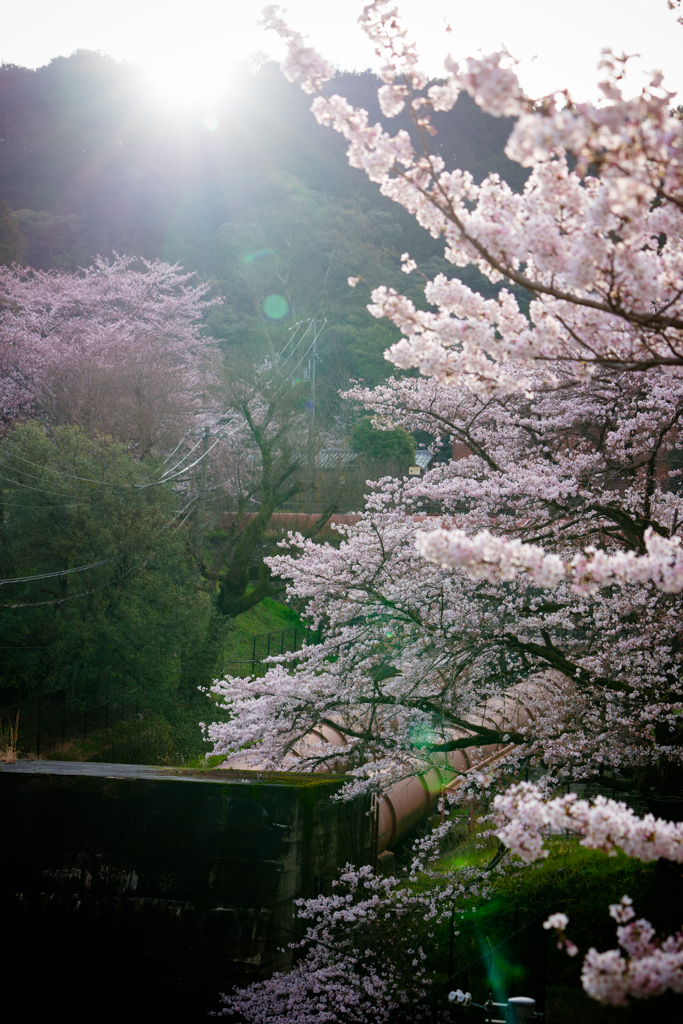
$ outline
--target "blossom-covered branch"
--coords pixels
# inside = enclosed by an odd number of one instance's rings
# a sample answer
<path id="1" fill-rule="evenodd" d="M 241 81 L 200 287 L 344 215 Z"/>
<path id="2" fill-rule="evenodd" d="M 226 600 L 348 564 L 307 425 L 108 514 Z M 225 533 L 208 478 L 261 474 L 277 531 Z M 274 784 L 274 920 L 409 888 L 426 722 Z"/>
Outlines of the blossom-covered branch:
<path id="1" fill-rule="evenodd" d="M 527 572 L 534 583 L 541 588 L 552 589 L 565 579 L 573 580 L 575 589 L 579 592 L 617 583 L 653 581 L 659 590 L 669 593 L 680 593 L 683 589 L 683 555 L 678 537 L 662 538 L 649 527 L 643 536 L 648 555 L 640 556 L 631 551 L 610 555 L 591 547 L 565 564 L 557 554 L 547 553 L 539 546 L 497 537 L 485 530 L 471 537 L 461 530 L 441 530 L 417 533 L 417 550 L 428 560 L 449 568 L 464 568 L 472 578 L 483 577 L 492 582 L 510 580 L 520 572 Z"/>
<path id="2" fill-rule="evenodd" d="M 406 336 L 388 352 L 395 364 L 451 381 L 464 378 L 484 390 L 510 387 L 505 360 L 569 363 L 579 376 L 591 363 L 630 368 L 683 365 L 683 253 L 680 242 L 683 208 L 683 126 L 670 112 L 674 95 L 663 87 L 663 76 L 657 72 L 639 96 L 625 100 L 621 86 L 621 62 L 607 52 L 603 60 L 602 105 L 576 104 L 565 90 L 533 101 L 524 95 L 507 52 L 461 61 L 446 57 L 447 83 L 430 86 L 391 2 L 374 0 L 359 19 L 382 61 L 379 101 L 385 118 L 395 116 L 407 105 L 413 117 L 420 152 L 405 129 L 392 136 L 339 96 L 324 97 L 321 89 L 334 70 L 302 43 L 302 37 L 287 26 L 276 6 L 265 9 L 265 25 L 278 31 L 289 46 L 284 72 L 316 96 L 312 110 L 320 123 L 331 126 L 348 140 L 350 165 L 364 170 L 385 195 L 404 206 L 434 237 L 444 235 L 446 259 L 459 268 L 471 263 L 493 282 L 506 280 L 532 294 L 529 318 L 521 312 L 515 296 L 503 289 L 497 300 L 485 300 L 461 282 L 438 274 L 424 292 L 438 312 L 423 312 L 390 288 L 376 288 L 370 309 L 376 316 L 389 316 Z M 532 172 L 520 196 L 493 173 L 477 185 L 468 172 L 446 170 L 442 159 L 429 151 L 430 112 L 451 110 L 461 91 L 467 91 L 488 114 L 518 118 L 505 152 Z"/>
<path id="3" fill-rule="evenodd" d="M 662 858 L 683 864 L 683 823 L 663 821 L 650 814 L 641 819 L 624 803 L 597 796 L 592 802 L 578 799 L 574 793 L 546 801 L 537 786 L 524 782 L 512 786 L 494 798 L 494 807 L 504 823 L 497 833 L 500 840 L 528 863 L 548 855 L 541 830 L 572 831 L 582 836 L 581 845 L 610 854 L 617 849 L 644 862 L 650 862 Z"/>

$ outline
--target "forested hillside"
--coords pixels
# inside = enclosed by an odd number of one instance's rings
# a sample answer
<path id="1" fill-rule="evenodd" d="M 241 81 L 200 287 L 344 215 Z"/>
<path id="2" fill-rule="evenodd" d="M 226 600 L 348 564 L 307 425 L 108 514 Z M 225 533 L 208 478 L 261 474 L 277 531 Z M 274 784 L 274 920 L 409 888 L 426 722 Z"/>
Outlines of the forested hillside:
<path id="1" fill-rule="evenodd" d="M 366 311 L 367 288 L 349 292 L 347 276 L 362 276 L 368 284 L 413 285 L 400 272 L 399 256 L 408 250 L 425 272 L 454 271 L 441 257 L 442 247 L 344 159 L 345 142 L 316 124 L 309 111 L 310 101 L 294 86 L 285 82 L 275 63 L 240 68 L 227 92 L 210 108 L 165 106 L 151 97 L 138 69 L 97 53 L 80 51 L 35 70 L 4 64 L 0 70 L 0 196 L 14 213 L 0 222 L 5 262 L 20 255 L 33 268 L 71 270 L 90 264 L 96 255 L 133 254 L 180 264 L 211 284 L 224 301 L 209 316 L 209 333 L 257 357 L 280 345 L 287 325 L 306 316 L 328 317 L 324 356 L 330 393 L 354 375 L 373 383 L 387 374 L 382 352 L 398 335 L 390 325 L 373 320 Z M 436 115 L 434 147 L 450 165 L 469 169 L 477 181 L 495 170 L 519 190 L 525 173 L 502 153 L 512 123 L 483 114 L 465 94 L 452 112 Z M 339 73 L 329 87 L 380 119 L 374 74 Z M 471 268 L 463 273 L 489 292 L 492 287 Z M 282 295 L 288 305 L 263 308 L 270 294 Z M 16 239 L 16 224 L 26 240 Z"/>
<path id="2" fill-rule="evenodd" d="M 269 525 L 276 508 L 311 513 L 311 534 L 334 512 L 362 509 L 367 478 L 403 474 L 413 459 L 414 445 L 432 434 L 383 433 L 380 446 L 361 410 L 338 397 L 353 377 L 372 386 L 397 371 L 382 354 L 401 334 L 388 319 L 376 320 L 367 310 L 370 286 L 391 285 L 425 308 L 421 277 L 401 273 L 401 254 L 409 252 L 425 275 L 456 274 L 489 296 L 497 290 L 472 267 L 457 269 L 443 259 L 443 246 L 345 160 L 345 142 L 317 125 L 299 88 L 285 82 L 276 64 L 242 66 L 213 108 L 167 105 L 153 99 L 139 70 L 98 53 L 81 51 L 37 69 L 0 66 L 0 555 L 5 599 L 0 604 L 0 705 L 20 703 L 25 742 L 34 744 L 42 700 L 57 701 L 64 722 L 83 714 L 83 736 L 90 708 L 105 708 L 126 687 L 136 694 L 135 706 L 163 717 L 163 750 L 201 749 L 198 727 L 197 687 L 210 682 L 235 619 L 284 590 L 284 581 L 273 581 L 263 562 L 281 535 Z M 484 115 L 467 95 L 451 113 L 437 115 L 434 147 L 451 164 L 467 167 L 478 181 L 495 170 L 521 189 L 525 173 L 503 155 L 511 122 Z M 329 86 L 379 118 L 376 77 L 340 72 Z M 293 325 L 312 317 L 317 321 L 315 352 L 298 337 Z M 130 527 L 144 511 L 147 532 Z M 350 447 L 353 470 L 337 453 Z M 197 428 L 211 432 L 202 450 Z"/>

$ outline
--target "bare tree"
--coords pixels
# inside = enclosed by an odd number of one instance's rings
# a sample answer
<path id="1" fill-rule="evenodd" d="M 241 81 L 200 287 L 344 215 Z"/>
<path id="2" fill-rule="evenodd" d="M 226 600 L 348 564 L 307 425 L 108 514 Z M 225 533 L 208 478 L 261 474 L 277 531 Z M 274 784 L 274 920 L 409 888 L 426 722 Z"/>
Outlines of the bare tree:
<path id="1" fill-rule="evenodd" d="M 310 446 L 306 386 L 288 379 L 272 363 L 257 367 L 236 357 L 222 370 L 216 394 L 224 411 L 225 432 L 212 454 L 205 487 L 200 487 L 200 501 L 195 516 L 195 554 L 203 576 L 217 587 L 217 606 L 224 615 L 237 616 L 266 598 L 284 592 L 285 583 L 273 578 L 262 556 L 275 552 L 277 541 L 287 530 L 274 514 L 295 498 L 314 489 L 308 457 Z M 295 518 L 297 530 L 312 538 L 322 529 L 339 506 L 338 488 L 333 488 L 313 514 Z M 207 557 L 204 542 L 205 531 L 210 524 L 218 531 L 219 543 L 213 545 L 212 557 Z"/>

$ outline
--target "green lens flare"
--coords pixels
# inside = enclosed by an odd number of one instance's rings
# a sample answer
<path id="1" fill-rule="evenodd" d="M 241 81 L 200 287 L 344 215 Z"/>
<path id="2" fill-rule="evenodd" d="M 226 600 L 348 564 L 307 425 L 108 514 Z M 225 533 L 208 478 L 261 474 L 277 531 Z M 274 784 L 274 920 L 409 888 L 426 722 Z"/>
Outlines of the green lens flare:
<path id="1" fill-rule="evenodd" d="M 278 320 L 286 316 L 288 309 L 288 304 L 286 300 L 283 296 L 276 294 L 271 294 L 263 301 L 263 310 L 266 316 L 271 319 Z"/>

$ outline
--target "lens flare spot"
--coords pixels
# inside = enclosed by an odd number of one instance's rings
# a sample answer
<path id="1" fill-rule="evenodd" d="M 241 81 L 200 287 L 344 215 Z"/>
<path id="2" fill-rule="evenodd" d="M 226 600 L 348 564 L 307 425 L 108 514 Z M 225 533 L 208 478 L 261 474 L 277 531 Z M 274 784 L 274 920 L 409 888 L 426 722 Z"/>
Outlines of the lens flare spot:
<path id="1" fill-rule="evenodd" d="M 286 316 L 288 309 L 288 304 L 286 300 L 283 296 L 276 294 L 271 294 L 263 301 L 263 311 L 268 318 L 275 320 L 279 320 Z"/>
<path id="2" fill-rule="evenodd" d="M 243 257 L 243 263 L 248 264 L 252 263 L 268 256 L 275 255 L 271 250 L 262 250 L 251 254 L 248 254 Z"/>
<path id="3" fill-rule="evenodd" d="M 202 124 L 204 128 L 213 133 L 217 131 L 219 127 L 219 123 L 217 118 L 212 116 L 206 115 L 202 120 Z"/>
<path id="4" fill-rule="evenodd" d="M 435 742 L 435 736 L 434 732 L 427 724 L 422 722 L 410 726 L 408 733 L 409 740 L 412 746 L 418 748 L 425 747 Z"/>

